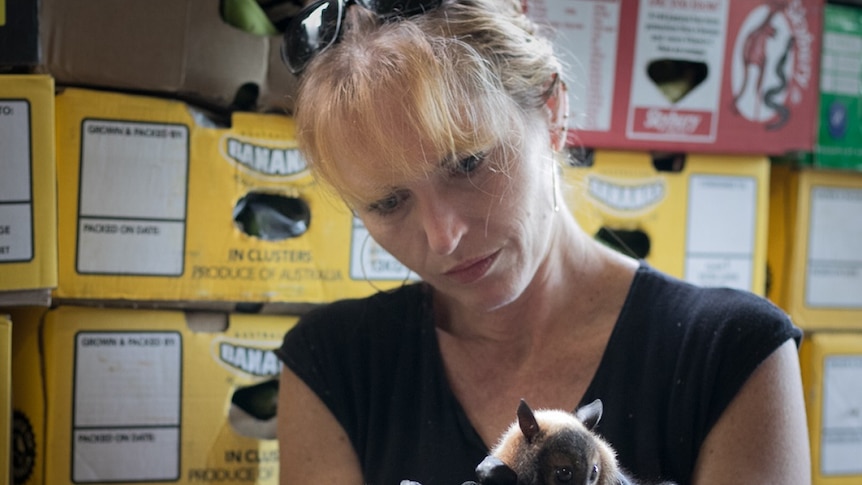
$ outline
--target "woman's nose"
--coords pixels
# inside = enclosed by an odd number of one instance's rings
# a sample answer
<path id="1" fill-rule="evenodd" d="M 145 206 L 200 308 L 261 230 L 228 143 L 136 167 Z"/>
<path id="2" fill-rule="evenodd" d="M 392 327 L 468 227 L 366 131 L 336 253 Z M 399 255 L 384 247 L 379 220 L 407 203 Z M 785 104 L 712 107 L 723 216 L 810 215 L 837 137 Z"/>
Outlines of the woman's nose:
<path id="1" fill-rule="evenodd" d="M 463 208 L 459 208 L 457 203 L 438 197 L 426 203 L 421 211 L 422 225 L 429 248 L 435 253 L 443 255 L 451 254 L 458 246 L 467 229 L 466 221 L 462 214 Z"/>

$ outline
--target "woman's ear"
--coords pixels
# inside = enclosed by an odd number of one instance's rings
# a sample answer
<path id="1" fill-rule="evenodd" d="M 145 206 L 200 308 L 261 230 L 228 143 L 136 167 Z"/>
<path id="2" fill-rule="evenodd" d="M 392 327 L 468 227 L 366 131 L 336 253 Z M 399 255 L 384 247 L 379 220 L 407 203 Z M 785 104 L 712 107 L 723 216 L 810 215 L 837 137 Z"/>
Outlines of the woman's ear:
<path id="1" fill-rule="evenodd" d="M 546 111 L 549 117 L 549 124 L 551 144 L 554 151 L 561 151 L 565 146 L 567 137 L 568 123 L 568 94 L 565 82 L 555 73 L 551 81 L 551 87 L 548 98 L 546 102 Z"/>

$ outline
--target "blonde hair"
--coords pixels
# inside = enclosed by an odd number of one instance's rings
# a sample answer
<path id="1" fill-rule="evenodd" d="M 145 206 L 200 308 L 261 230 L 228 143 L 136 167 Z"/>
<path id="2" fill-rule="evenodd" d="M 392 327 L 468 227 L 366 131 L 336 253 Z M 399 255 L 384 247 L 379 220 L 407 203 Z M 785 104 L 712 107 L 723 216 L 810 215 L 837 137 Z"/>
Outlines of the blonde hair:
<path id="1" fill-rule="evenodd" d="M 537 28 L 524 14 L 518 0 L 444 0 L 439 8 L 407 19 L 383 20 L 361 7 L 351 7 L 340 41 L 316 57 L 302 75 L 296 106 L 297 136 L 300 148 L 317 178 L 345 195 L 349 174 L 341 173 L 334 165 L 336 154 L 370 153 L 396 171 L 411 173 L 427 170 L 427 166 L 406 158 L 392 138 L 392 114 L 398 113 L 398 123 L 406 124 L 422 136 L 424 153 L 463 155 L 466 149 L 510 139 L 513 145 L 518 143 L 517 123 L 543 107 L 549 92 L 549 80 L 559 78 L 560 66 L 549 41 L 537 35 Z"/>

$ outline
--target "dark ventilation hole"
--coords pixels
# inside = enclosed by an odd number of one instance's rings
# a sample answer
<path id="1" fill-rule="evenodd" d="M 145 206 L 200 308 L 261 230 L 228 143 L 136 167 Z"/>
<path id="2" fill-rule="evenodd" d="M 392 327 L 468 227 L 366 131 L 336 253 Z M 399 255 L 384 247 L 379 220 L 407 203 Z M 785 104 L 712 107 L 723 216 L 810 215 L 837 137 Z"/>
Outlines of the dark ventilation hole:
<path id="1" fill-rule="evenodd" d="M 706 79 L 708 75 L 708 67 L 706 63 L 677 59 L 656 59 L 647 65 L 647 74 L 666 98 L 672 103 L 680 101 Z"/>
<path id="2" fill-rule="evenodd" d="M 259 88 L 257 84 L 248 82 L 239 87 L 229 108 L 233 111 L 255 111 L 259 96 Z"/>
<path id="3" fill-rule="evenodd" d="M 601 227 L 594 238 L 623 254 L 640 259 L 646 258 L 650 251 L 650 240 L 648 235 L 644 232 L 640 230 L 624 230 L 605 227 Z"/>
<path id="4" fill-rule="evenodd" d="M 241 198 L 237 203 L 233 212 L 233 218 L 238 228 L 245 234 L 265 240 L 276 241 L 297 237 L 303 234 L 308 230 L 310 223 L 310 211 L 307 204 L 303 200 L 274 194 L 252 192 Z"/>
<path id="5" fill-rule="evenodd" d="M 229 412 L 229 422 L 236 432 L 243 436 L 266 439 L 274 439 L 276 435 L 275 426 L 275 420 L 277 412 L 277 407 L 279 384 L 277 379 L 271 379 L 254 385 L 238 388 L 231 397 L 231 406 Z"/>
<path id="6" fill-rule="evenodd" d="M 678 173 L 683 171 L 686 161 L 686 155 L 683 153 L 671 153 L 657 152 L 652 154 L 652 161 L 655 169 L 660 172 L 671 172 Z"/>
<path id="7" fill-rule="evenodd" d="M 595 155 L 594 149 L 580 146 L 571 146 L 567 148 L 569 156 L 567 158 L 571 167 L 593 167 Z"/>

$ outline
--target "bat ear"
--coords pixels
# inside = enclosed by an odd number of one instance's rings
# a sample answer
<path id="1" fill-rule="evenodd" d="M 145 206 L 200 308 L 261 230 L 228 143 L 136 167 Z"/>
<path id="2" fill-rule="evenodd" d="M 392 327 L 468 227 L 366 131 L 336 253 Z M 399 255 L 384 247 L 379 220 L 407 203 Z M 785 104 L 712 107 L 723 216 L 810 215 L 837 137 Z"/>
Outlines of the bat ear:
<path id="1" fill-rule="evenodd" d="M 480 485 L 517 485 L 517 474 L 503 462 L 498 458 L 492 455 L 488 455 L 476 468 L 476 473 Z"/>
<path id="2" fill-rule="evenodd" d="M 535 438 L 539 432 L 539 426 L 532 411 L 524 399 L 521 399 L 517 412 L 517 416 L 520 429 L 524 435 L 527 442 L 531 443 Z"/>
<path id="3" fill-rule="evenodd" d="M 576 417 L 582 422 L 587 429 L 592 430 L 598 423 L 602 415 L 603 409 L 603 405 L 601 399 L 597 399 L 590 403 L 576 410 L 575 413 Z"/>

